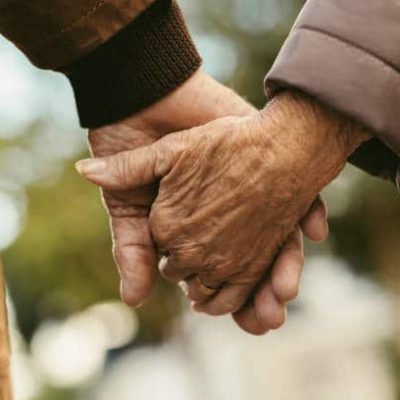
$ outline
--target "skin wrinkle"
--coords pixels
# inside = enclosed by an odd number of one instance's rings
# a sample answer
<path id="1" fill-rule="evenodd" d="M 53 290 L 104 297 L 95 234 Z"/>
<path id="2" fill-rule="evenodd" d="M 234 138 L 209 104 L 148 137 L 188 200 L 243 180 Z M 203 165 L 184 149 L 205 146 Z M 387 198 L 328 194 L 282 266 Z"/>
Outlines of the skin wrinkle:
<path id="1" fill-rule="evenodd" d="M 246 286 L 248 291 L 254 290 L 254 286 L 276 254 L 276 249 L 280 247 L 289 233 L 293 230 L 301 217 L 306 213 L 319 190 L 338 173 L 345 163 L 348 152 L 354 150 L 345 148 L 351 141 L 327 138 L 322 144 L 318 134 L 325 137 L 332 132 L 329 128 L 303 141 L 304 134 L 312 127 L 316 133 L 318 121 L 306 105 L 306 115 L 311 119 L 295 119 L 303 112 L 303 108 L 296 105 L 280 110 L 271 118 L 253 118 L 221 120 L 211 126 L 207 125 L 194 136 L 180 137 L 189 149 L 183 152 L 178 165 L 171 169 L 168 181 L 164 181 L 160 188 L 161 200 L 157 200 L 152 210 L 166 207 L 162 200 L 175 195 L 170 215 L 176 215 L 169 226 L 174 232 L 172 240 L 164 245 L 181 256 L 186 249 L 190 256 L 185 258 L 185 264 L 174 263 L 175 270 L 197 267 L 200 274 L 207 277 L 207 283 L 220 284 L 224 282 Z M 321 145 L 328 146 L 330 140 L 341 156 L 327 157 L 321 154 Z M 289 115 L 297 122 L 293 128 L 281 129 L 282 121 Z M 205 221 L 212 221 L 207 229 L 196 229 Z M 266 112 L 271 112 L 281 105 L 275 103 L 267 108 Z M 151 224 L 157 227 L 158 219 L 152 218 Z M 205 260 L 208 255 L 209 261 L 199 265 L 199 260 Z M 191 157 L 191 148 L 199 157 Z M 206 256 L 202 253 L 206 247 L 210 248 Z M 317 178 L 316 171 L 323 174 L 323 178 Z M 207 246 L 195 246 L 200 241 Z M 260 212 L 268 205 L 269 210 L 264 209 L 264 216 Z M 193 256 L 196 266 L 190 261 Z M 325 165 L 320 165 L 322 157 Z"/>
<path id="2" fill-rule="evenodd" d="M 236 274 L 235 267 L 237 268 L 237 266 L 231 266 L 228 270 L 229 274 L 221 273 L 221 270 L 224 270 L 226 265 L 231 265 L 228 261 L 218 267 L 214 273 L 214 279 L 218 278 L 221 279 L 233 277 Z M 235 221 L 237 213 L 241 214 L 241 209 L 245 204 L 245 202 L 236 209 L 230 209 L 228 205 L 227 209 L 232 215 L 232 220 Z M 247 253 L 247 257 L 245 256 L 242 257 L 249 258 L 248 262 L 243 260 L 241 264 L 254 264 L 252 252 L 251 253 Z M 226 198 L 224 196 L 220 201 L 214 204 L 215 210 L 220 210 L 221 206 L 226 202 Z M 210 209 L 205 209 L 204 212 L 207 215 L 218 215 Z M 220 227 L 227 226 L 226 230 L 229 231 L 230 227 L 228 220 L 226 220 L 224 225 L 219 224 Z M 172 251 L 176 251 L 176 246 L 171 243 L 172 247 L 171 246 Z M 220 235 L 214 232 L 210 235 L 216 237 Z M 211 261 L 211 264 L 219 265 L 216 262 Z M 244 283 L 248 283 L 248 279 L 244 278 Z M 203 218 L 200 213 L 199 218 L 201 221 Z M 265 229 L 265 227 L 262 223 L 260 227 Z M 255 250 L 256 254 L 258 253 L 257 247 Z M 246 221 L 243 222 L 245 229 Z M 251 280 L 255 279 L 252 276 L 250 279 Z M 182 224 L 183 226 L 187 226 L 187 224 Z M 181 234 L 185 234 L 181 230 Z M 218 224 L 216 224 L 217 229 L 218 228 Z M 248 193 L 245 190 L 244 193 Z M 201 206 L 200 209 L 204 209 Z M 182 249 L 178 250 L 182 252 Z M 184 249 L 184 246 L 181 247 Z M 238 278 L 238 282 L 240 282 Z M 283 235 L 282 238 L 283 241 Z M 227 257 L 227 255 L 224 256 Z"/>
<path id="3" fill-rule="evenodd" d="M 221 272 L 220 272 L 223 267 L 221 265 L 221 269 L 219 268 L 218 267 L 218 271 L 215 272 L 215 275 L 217 275 L 221 278 L 225 277 L 229 277 L 235 273 L 234 268 L 237 266 L 232 266 L 232 269 L 228 272 L 231 273 L 227 275 L 223 274 L 221 277 Z M 218 236 L 222 233 L 220 232 L 209 232 L 209 236 L 212 237 Z M 216 230 L 221 229 L 221 224 L 215 224 Z M 210 264 L 217 265 L 219 263 L 211 259 Z M 208 240 L 207 237 L 202 240 L 204 242 L 208 242 L 209 244 L 209 238 Z M 208 210 L 204 212 L 208 213 L 207 212 L 207 211 L 213 215 L 213 212 Z M 235 216 L 234 214 L 232 218 L 234 221 Z M 209 253 L 213 253 L 212 249 Z M 201 216 L 199 220 L 202 220 Z M 205 246 L 206 248 L 209 246 Z M 232 211 L 235 212 L 235 210 Z M 226 254 L 225 257 L 227 257 Z"/>
<path id="4" fill-rule="evenodd" d="M 201 221 L 208 221 L 208 217 L 214 218 L 216 222 L 213 224 L 217 230 L 216 232 L 209 232 L 209 236 L 217 238 L 222 235 L 224 230 L 229 231 L 231 230 L 231 224 L 235 225 L 237 215 L 241 213 L 245 202 L 237 207 L 232 207 L 229 198 L 229 196 L 232 200 L 232 203 L 236 203 L 236 196 L 232 194 L 227 194 L 212 202 L 206 207 L 199 205 L 198 216 L 197 214 L 196 219 L 197 223 L 204 223 Z M 225 216 L 224 224 L 222 224 L 220 219 L 219 212 Z M 210 245 L 209 239 L 205 241 Z"/>
<path id="5" fill-rule="evenodd" d="M 265 272 L 263 272 L 265 267 L 265 260 L 269 260 L 276 256 L 285 239 L 287 235 L 283 232 L 279 235 L 276 236 L 276 242 L 270 243 L 271 247 L 270 249 L 266 249 L 263 245 L 261 238 L 265 237 L 265 235 L 271 228 L 270 224 L 269 226 L 263 226 L 259 235 L 254 244 L 253 249 L 248 255 L 241 258 L 242 262 L 244 266 L 244 273 L 251 278 L 249 282 L 243 281 L 241 275 L 234 277 L 234 283 L 246 283 L 250 284 L 252 279 L 254 282 L 258 282 L 261 277 Z"/>
<path id="6" fill-rule="evenodd" d="M 115 236 L 119 239 L 118 242 L 119 245 L 125 245 L 129 243 L 138 242 L 143 243 L 147 243 L 146 240 L 150 232 L 147 224 L 143 224 L 143 218 L 113 218 L 112 223 L 114 230 Z M 132 231 L 130 235 L 123 236 L 119 236 L 126 229 L 131 229 Z"/>
<path id="7" fill-rule="evenodd" d="M 297 229 L 296 233 L 290 235 L 290 239 L 280 251 L 282 252 L 274 259 L 274 267 L 272 271 L 267 271 L 262 277 L 250 298 L 239 312 L 234 315 L 235 321 L 245 330 L 257 335 L 263 334 L 276 327 L 276 322 L 275 317 L 280 314 L 281 322 L 285 322 L 285 315 L 286 303 L 288 296 L 288 289 L 292 290 L 289 294 L 293 294 L 293 282 L 289 282 L 291 287 L 279 287 L 279 293 L 274 286 L 274 281 L 282 275 L 281 271 L 283 267 L 287 268 L 289 266 L 292 270 L 296 270 L 299 276 L 295 277 L 297 285 L 299 283 L 300 275 L 304 263 L 298 264 L 299 258 L 292 258 L 292 254 L 300 254 L 303 252 L 301 233 Z M 273 296 L 269 296 L 269 299 L 263 298 L 263 294 L 267 291 L 271 292 Z M 290 254 L 285 250 L 290 249 Z"/>
<path id="8" fill-rule="evenodd" d="M 152 115 L 147 111 L 143 113 L 145 117 L 137 118 L 133 118 L 123 121 L 112 127 L 98 129 L 90 134 L 90 140 L 94 148 L 94 155 L 99 156 L 108 155 L 148 144 L 169 131 L 177 129 L 176 125 L 164 125 L 162 113 L 169 118 L 171 113 L 179 116 L 181 111 L 182 105 L 194 105 L 193 101 L 181 101 L 174 92 L 171 96 L 173 99 L 167 107 L 163 106 L 157 108 L 158 111 L 162 111 L 161 115 L 157 112 Z M 105 191 L 105 200 L 111 214 L 113 207 L 120 207 L 117 214 L 122 218 L 112 218 L 112 224 L 119 226 L 116 231 L 114 227 L 113 239 L 118 243 L 120 253 L 121 252 L 129 251 L 128 255 L 120 260 L 122 264 L 122 271 L 126 268 L 136 268 L 144 262 L 135 258 L 134 264 L 132 264 L 132 256 L 136 253 L 132 246 L 136 247 L 137 244 L 147 241 L 148 232 L 142 231 L 145 233 L 145 237 L 136 236 L 132 242 L 131 235 L 136 229 L 142 230 L 144 227 L 140 224 L 146 220 L 146 217 L 136 221 L 141 223 L 136 227 L 132 228 L 128 228 L 130 219 L 132 215 L 131 211 L 127 211 L 128 218 L 124 218 L 123 206 L 126 205 L 127 209 L 131 207 L 136 207 L 136 203 L 143 205 L 149 204 L 157 190 L 151 189 L 157 186 L 150 185 L 145 187 L 141 195 L 137 189 L 122 192 L 116 191 Z M 212 113 L 206 118 L 215 119 L 227 112 L 239 115 L 247 115 L 252 112 L 252 108 L 242 101 L 238 101 L 236 95 L 230 90 L 227 92 L 234 97 L 225 96 L 226 101 L 221 103 L 221 109 L 219 110 L 212 106 L 207 108 Z M 130 287 L 130 278 L 131 274 L 123 275 L 125 295 L 122 297 L 129 300 L 130 304 L 135 305 L 139 298 L 133 298 L 134 293 Z M 194 118 L 192 124 L 197 125 L 204 123 L 204 116 L 201 115 L 202 105 L 197 103 L 193 114 Z M 210 250 L 202 240 L 196 242 L 200 247 L 202 255 L 209 259 L 210 255 Z M 214 186 L 214 181 L 209 180 L 200 184 L 196 190 L 208 191 L 210 185 Z M 233 157 L 240 153 L 241 149 L 239 148 L 232 153 L 226 164 L 226 168 L 234 166 Z M 200 236 L 204 238 L 204 233 L 207 232 L 207 226 L 199 231 Z M 218 150 L 215 157 L 220 157 L 221 153 L 221 144 L 218 144 Z M 182 218 L 178 218 L 180 223 L 177 228 L 186 223 Z M 199 170 L 190 163 L 192 171 L 195 173 Z M 193 250 L 189 242 L 183 241 L 190 249 L 191 254 Z M 210 269 L 215 267 L 208 262 L 205 269 Z M 190 202 L 195 205 L 197 200 L 195 195 Z M 196 97 L 200 103 L 204 96 L 197 95 Z M 196 270 L 187 268 L 186 271 L 192 274 Z M 200 161 L 198 156 L 194 150 L 194 159 Z M 218 218 L 214 218 L 214 225 L 218 227 L 217 222 Z M 197 210 L 194 205 L 190 214 Z M 206 140 L 202 143 L 210 143 L 212 140 Z M 201 162 L 207 162 L 207 155 Z M 205 101 L 210 105 L 210 97 Z M 186 106 L 185 112 L 185 116 L 189 111 Z M 186 116 L 182 122 L 187 124 Z M 180 122 L 178 117 L 173 123 Z M 229 184 L 228 191 L 234 185 Z M 175 197 L 176 187 L 172 191 Z M 141 249 L 140 256 L 141 258 L 144 254 Z M 212 94 L 214 95 L 217 91 L 213 89 Z M 152 121 L 153 116 L 156 116 L 156 120 Z M 182 125 L 181 128 L 187 128 L 188 126 Z M 178 155 L 180 161 L 183 155 Z M 149 250 L 152 245 L 151 240 L 149 245 Z M 149 290 L 149 284 L 144 286 Z M 123 246 L 124 242 L 130 246 Z M 172 216 L 166 215 L 169 220 Z M 207 85 L 202 84 L 202 89 Z M 136 234 L 141 235 L 140 230 Z M 233 205 L 227 204 L 228 208 Z M 146 197 L 143 193 L 148 193 Z M 142 245 L 138 247 L 144 249 Z M 174 112 L 174 108 L 178 113 Z M 137 283 L 133 286 L 137 287 Z"/>
<path id="9" fill-rule="evenodd" d="M 279 241 L 283 233 L 278 223 L 266 217 L 264 211 L 259 215 L 255 209 L 264 210 L 271 204 L 279 212 L 286 206 L 263 190 L 263 176 L 274 185 L 279 183 L 278 170 L 272 178 L 262 166 L 268 165 L 270 171 L 274 164 L 266 162 L 268 151 L 256 155 L 253 148 L 257 132 L 253 133 L 257 124 L 266 130 L 265 125 L 256 123 L 250 118 L 243 117 L 220 120 L 180 134 L 171 134 L 160 140 L 153 148 L 150 159 L 155 158 L 152 168 L 132 168 L 132 180 L 126 178 L 123 182 L 132 182 L 136 179 L 147 178 L 147 174 L 152 172 L 156 175 L 168 175 L 161 180 L 159 196 L 152 207 L 149 222 L 156 240 L 158 235 L 164 243 L 157 245 L 170 255 L 169 262 L 165 268 L 165 274 L 176 281 L 198 273 L 215 274 L 214 270 L 233 275 L 233 282 L 218 282 L 223 284 L 223 292 L 213 299 L 213 306 L 221 307 L 221 298 L 237 308 L 244 300 L 233 298 L 236 289 L 243 295 L 248 295 L 255 285 L 254 280 L 268 269 L 275 258 L 275 250 L 263 248 L 264 239 L 259 235 L 267 235 L 268 226 L 278 233 Z M 123 218 L 113 218 L 113 223 L 118 222 L 118 228 L 114 237 L 119 244 L 128 243 L 128 252 L 123 259 L 122 270 L 136 268 L 145 274 L 146 260 L 142 257 L 153 257 L 156 261 L 156 254 L 152 248 L 149 254 L 144 252 L 146 247 L 135 248 L 138 243 L 151 243 L 151 238 L 142 223 L 147 218 L 136 219 L 137 230 L 133 239 L 129 237 L 136 228 L 126 228 L 133 222 Z M 150 140 L 154 139 L 155 131 L 163 126 L 163 115 L 169 118 L 175 107 L 177 111 L 174 130 L 190 128 L 186 120 L 179 117 L 183 104 L 191 108 L 194 101 L 169 102 L 171 108 L 156 107 L 162 114 L 154 113 L 154 124 L 148 128 Z M 202 120 L 198 107 L 194 112 L 193 126 L 218 117 L 219 110 L 209 104 L 210 100 L 203 96 L 195 96 L 200 102 L 203 98 L 212 113 Z M 235 103 L 232 99 L 224 103 L 229 105 L 227 113 L 251 115 L 260 120 L 260 115 L 242 102 L 236 102 L 237 110 L 233 113 Z M 129 206 L 136 203 L 137 193 L 136 189 L 130 191 L 134 203 L 119 190 L 110 191 L 116 200 L 108 201 L 108 206 L 125 202 Z M 143 294 L 148 295 L 153 283 L 149 277 L 142 288 L 140 296 L 130 297 L 130 304 L 141 303 Z M 224 229 L 213 198 L 220 202 L 220 206 L 232 222 Z M 137 126 L 146 126 L 140 117 L 138 122 L 123 123 L 125 134 Z M 133 274 L 123 275 L 125 290 L 129 296 L 134 296 L 129 278 Z M 143 162 L 149 161 L 144 147 L 140 152 Z M 264 133 L 258 142 L 265 143 L 269 136 Z M 159 131 L 171 131 L 171 123 Z M 243 193 L 239 196 L 232 195 L 238 189 Z M 271 137 L 279 137 L 278 133 L 272 130 Z M 170 251 L 174 245 L 179 249 L 176 253 Z M 157 180 L 147 187 L 157 187 Z M 209 312 L 220 314 L 221 310 L 215 309 Z M 268 238 L 267 247 L 275 243 Z M 147 113 L 146 119 L 147 125 L 151 119 Z M 134 158 L 127 157 L 128 162 L 134 162 Z M 224 239 L 225 235 L 231 236 L 231 240 Z M 203 209 L 211 216 L 198 211 Z M 233 312 L 225 307 L 223 312 Z M 242 266 L 248 273 L 243 275 Z M 235 215 L 239 217 L 238 221 L 233 220 Z M 275 189 L 271 195 L 279 194 Z M 221 247 L 210 246 L 210 242 Z M 179 129 L 176 124 L 183 122 Z M 123 138 L 120 145 L 125 146 Z M 247 129 L 246 120 L 251 128 Z M 243 324 L 247 317 L 239 323 Z M 185 114 L 189 111 L 186 107 Z M 123 148 L 118 151 L 128 150 Z"/>
<path id="10" fill-rule="evenodd" d="M 174 170 L 180 167 L 179 160 L 171 171 L 169 179 L 163 178 L 160 184 L 160 193 L 163 192 L 162 188 L 166 185 L 171 185 L 172 189 L 171 191 L 171 195 L 166 198 L 162 198 L 162 194 L 157 201 L 164 204 L 164 207 L 170 207 L 177 206 L 180 202 L 182 198 L 190 197 L 191 193 L 191 188 L 187 182 L 194 181 L 198 182 L 198 188 L 200 191 L 201 183 L 198 176 L 197 177 L 198 172 L 193 164 L 187 167 L 185 177 L 182 179 L 174 179 Z M 196 206 L 193 202 L 193 208 L 187 208 L 187 215 L 191 215 Z M 185 155 L 183 154 L 180 158 L 184 161 Z M 181 217 L 185 217 L 182 214 Z"/>
<path id="11" fill-rule="evenodd" d="M 290 125 L 292 132 L 301 131 L 300 121 L 302 123 L 308 120 L 310 121 L 310 130 L 316 130 L 318 126 L 318 118 L 313 108 L 307 105 L 305 105 L 303 112 L 299 114 L 298 118 L 294 123 Z M 280 143 L 281 151 L 288 151 L 293 154 L 303 153 L 305 157 L 309 158 L 312 148 L 309 151 L 305 150 L 310 147 L 308 144 L 307 135 L 299 135 L 299 145 L 296 146 L 296 142 L 294 141 L 287 143 L 284 142 Z M 353 148 L 351 141 L 351 131 L 347 120 L 345 125 L 346 131 L 339 138 L 343 137 L 345 140 L 339 140 L 339 147 L 343 144 L 348 147 Z M 290 167 L 290 170 L 294 180 L 293 179 L 292 186 L 294 187 L 298 186 L 298 182 L 302 180 L 299 169 Z M 339 173 L 343 166 L 343 162 L 339 162 L 335 165 L 333 165 L 329 175 L 335 176 Z M 328 137 L 335 136 L 338 129 L 338 122 L 331 127 L 327 124 L 328 129 L 331 128 Z M 272 113 L 274 122 L 279 120 L 279 117 L 284 118 L 289 118 L 289 115 L 279 115 L 279 112 Z M 327 182 L 323 177 L 320 185 L 324 186 Z M 309 167 L 310 170 L 314 168 L 311 163 Z M 273 103 L 268 106 L 273 108 L 274 104 Z M 339 119 L 339 123 L 344 119 Z M 332 115 L 330 115 L 330 119 L 332 119 Z"/>
<path id="12" fill-rule="evenodd" d="M 120 205 L 118 206 L 113 205 L 110 210 L 110 216 L 116 219 L 127 218 L 148 218 L 148 216 L 150 212 L 148 207 L 144 206 L 133 205 L 129 206 Z"/>

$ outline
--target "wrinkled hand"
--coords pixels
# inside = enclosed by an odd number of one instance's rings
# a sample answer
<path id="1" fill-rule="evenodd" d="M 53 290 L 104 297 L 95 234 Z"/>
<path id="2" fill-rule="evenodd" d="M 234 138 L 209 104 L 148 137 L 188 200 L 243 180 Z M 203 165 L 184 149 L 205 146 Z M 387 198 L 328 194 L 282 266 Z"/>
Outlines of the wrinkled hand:
<path id="1" fill-rule="evenodd" d="M 78 169 L 91 181 L 111 190 L 119 191 L 140 187 L 162 178 L 158 197 L 152 208 L 150 224 L 154 239 L 170 255 L 163 269 L 163 275 L 174 281 L 189 280 L 195 274 L 199 274 L 206 286 L 222 288 L 214 297 L 197 302 L 194 308 L 215 315 L 239 311 L 256 286 L 264 277 L 279 248 L 291 232 L 295 232 L 298 221 L 307 211 L 320 189 L 337 175 L 343 167 L 348 156 L 361 141 L 361 135 L 350 135 L 344 121 L 321 107 L 317 109 L 324 118 L 318 118 L 314 104 L 301 97 L 284 94 L 262 113 L 247 117 L 222 119 L 193 130 L 170 135 L 152 145 L 104 159 L 88 160 L 80 164 Z M 253 302 L 236 315 L 236 319 L 247 331 L 252 323 L 248 322 L 254 314 L 258 321 L 264 319 L 257 303 L 266 303 L 273 293 L 278 302 L 273 283 L 259 286 Z M 299 250 L 299 235 L 293 234 L 292 245 Z M 327 126 L 316 123 L 321 119 Z"/>
<path id="2" fill-rule="evenodd" d="M 150 144 L 169 133 L 193 127 L 227 115 L 248 115 L 254 112 L 253 108 L 234 92 L 217 82 L 201 71 L 198 71 L 179 88 L 163 99 L 145 110 L 116 124 L 89 131 L 89 145 L 94 157 L 104 157 Z M 158 275 L 157 268 L 158 257 L 148 227 L 148 217 L 150 208 L 158 189 L 157 183 L 136 189 L 124 191 L 103 190 L 104 204 L 109 215 L 113 241 L 113 254 L 121 276 L 121 297 L 128 304 L 136 307 L 146 300 L 154 286 Z"/>

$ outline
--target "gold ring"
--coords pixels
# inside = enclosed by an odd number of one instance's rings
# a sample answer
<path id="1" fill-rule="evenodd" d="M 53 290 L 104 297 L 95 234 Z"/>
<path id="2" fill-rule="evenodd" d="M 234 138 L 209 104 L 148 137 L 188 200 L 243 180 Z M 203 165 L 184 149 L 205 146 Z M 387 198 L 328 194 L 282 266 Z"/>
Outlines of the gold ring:
<path id="1" fill-rule="evenodd" d="M 205 285 L 201 280 L 200 276 L 198 275 L 196 275 L 196 279 L 198 284 L 198 290 L 203 294 L 207 296 L 211 296 L 217 293 L 218 291 L 217 289 L 211 288 Z"/>

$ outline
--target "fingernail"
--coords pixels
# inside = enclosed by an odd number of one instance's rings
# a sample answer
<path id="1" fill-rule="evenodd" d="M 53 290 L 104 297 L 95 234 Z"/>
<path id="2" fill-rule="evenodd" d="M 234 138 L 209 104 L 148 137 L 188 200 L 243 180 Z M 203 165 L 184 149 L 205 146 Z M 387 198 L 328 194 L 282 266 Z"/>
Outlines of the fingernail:
<path id="1" fill-rule="evenodd" d="M 106 168 L 106 163 L 104 160 L 98 159 L 86 159 L 84 160 L 78 161 L 75 165 L 76 170 L 82 175 L 98 175 L 103 174 Z"/>
<path id="2" fill-rule="evenodd" d="M 189 288 L 187 282 L 183 281 L 181 282 L 179 282 L 178 285 L 182 291 L 187 297 L 189 293 Z"/>

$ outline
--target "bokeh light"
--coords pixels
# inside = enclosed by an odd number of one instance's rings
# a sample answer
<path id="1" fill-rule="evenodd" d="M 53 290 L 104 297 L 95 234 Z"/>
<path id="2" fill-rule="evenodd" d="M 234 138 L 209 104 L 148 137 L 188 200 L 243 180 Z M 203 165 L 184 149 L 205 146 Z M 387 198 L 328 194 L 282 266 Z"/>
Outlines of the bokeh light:
<path id="1" fill-rule="evenodd" d="M 20 231 L 22 218 L 21 211 L 22 211 L 12 197 L 4 193 L 0 192 L 0 250 L 4 249 L 11 245 L 16 239 Z"/>
<path id="2" fill-rule="evenodd" d="M 50 384 L 60 387 L 76 386 L 85 382 L 99 374 L 104 366 L 107 351 L 131 342 L 137 329 L 137 324 L 131 311 L 121 304 L 115 303 L 106 303 L 96 305 L 77 315 L 71 317 L 64 321 L 46 321 L 36 332 L 32 342 L 32 356 L 37 368 Z"/>

